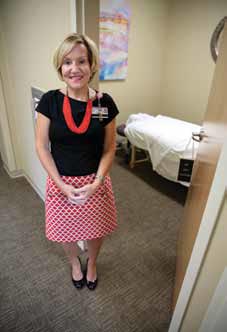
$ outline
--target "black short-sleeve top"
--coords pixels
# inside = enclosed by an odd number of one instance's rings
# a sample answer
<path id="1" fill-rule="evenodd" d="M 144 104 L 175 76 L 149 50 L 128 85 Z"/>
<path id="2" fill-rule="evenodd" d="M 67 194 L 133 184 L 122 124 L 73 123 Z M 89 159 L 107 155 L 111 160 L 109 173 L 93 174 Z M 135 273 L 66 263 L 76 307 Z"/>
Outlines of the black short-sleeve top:
<path id="1" fill-rule="evenodd" d="M 63 105 L 64 95 L 60 90 L 51 90 L 43 95 L 36 109 L 36 111 L 41 113 L 50 119 L 49 136 L 51 153 L 60 175 L 73 176 L 88 175 L 96 172 L 102 155 L 105 135 L 105 126 L 113 120 L 119 112 L 117 107 L 110 95 L 105 93 L 104 92 L 99 105 L 97 97 L 93 102 L 92 107 L 104 107 L 108 109 L 108 113 L 106 118 L 103 117 L 102 122 L 98 117 L 93 114 L 87 131 L 83 134 L 77 134 L 73 132 L 67 127 L 62 110 Z M 69 98 L 72 111 L 72 115 L 76 125 L 79 126 L 83 119 L 85 112 L 87 103 L 85 102 Z"/>

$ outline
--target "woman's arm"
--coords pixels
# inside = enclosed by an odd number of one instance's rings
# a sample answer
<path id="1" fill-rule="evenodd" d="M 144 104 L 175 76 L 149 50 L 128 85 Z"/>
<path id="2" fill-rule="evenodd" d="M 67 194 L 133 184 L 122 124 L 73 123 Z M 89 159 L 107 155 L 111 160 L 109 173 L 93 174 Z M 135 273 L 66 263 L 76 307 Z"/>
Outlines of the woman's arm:
<path id="1" fill-rule="evenodd" d="M 47 172 L 48 174 L 53 180 L 57 186 L 69 199 L 74 200 L 75 196 L 75 189 L 73 186 L 65 184 L 62 180 L 49 149 L 49 133 L 50 119 L 38 112 L 38 116 L 36 122 L 36 150 L 39 158 L 44 168 Z"/>
<path id="2" fill-rule="evenodd" d="M 114 158 L 116 147 L 116 121 L 114 118 L 105 128 L 105 135 L 103 152 L 99 165 L 97 172 L 97 177 L 94 182 L 95 183 L 100 184 L 101 181 L 102 183 L 102 177 L 103 177 L 108 174 L 112 165 Z"/>

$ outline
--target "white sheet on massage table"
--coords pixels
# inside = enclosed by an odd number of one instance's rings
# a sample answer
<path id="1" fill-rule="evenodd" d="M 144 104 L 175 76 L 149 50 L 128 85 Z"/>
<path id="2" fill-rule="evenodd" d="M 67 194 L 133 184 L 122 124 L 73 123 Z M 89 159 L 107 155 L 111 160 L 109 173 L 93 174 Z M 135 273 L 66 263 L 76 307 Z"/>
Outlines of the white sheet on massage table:
<path id="1" fill-rule="evenodd" d="M 139 113 L 137 114 L 132 114 L 128 119 L 126 123 L 125 133 L 131 144 L 148 151 L 152 162 L 153 169 L 161 175 L 173 181 L 177 181 L 178 170 L 180 158 L 192 158 L 193 151 L 194 153 L 193 157 L 195 157 L 199 143 L 191 141 L 192 132 L 200 132 L 201 126 L 170 117 L 159 115 L 155 117 L 147 114 Z"/>

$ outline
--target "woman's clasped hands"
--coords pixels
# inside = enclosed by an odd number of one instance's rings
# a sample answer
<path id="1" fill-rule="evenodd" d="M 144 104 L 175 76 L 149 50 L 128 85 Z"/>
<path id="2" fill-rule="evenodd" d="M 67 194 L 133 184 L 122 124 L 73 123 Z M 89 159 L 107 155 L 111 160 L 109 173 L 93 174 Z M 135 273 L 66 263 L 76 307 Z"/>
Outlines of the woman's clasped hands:
<path id="1" fill-rule="evenodd" d="M 62 191 L 67 197 L 70 203 L 75 204 L 84 204 L 87 200 L 88 198 L 94 194 L 98 187 L 98 185 L 94 183 L 90 183 L 92 184 L 88 184 L 80 188 L 76 188 L 72 185 L 65 184 Z"/>

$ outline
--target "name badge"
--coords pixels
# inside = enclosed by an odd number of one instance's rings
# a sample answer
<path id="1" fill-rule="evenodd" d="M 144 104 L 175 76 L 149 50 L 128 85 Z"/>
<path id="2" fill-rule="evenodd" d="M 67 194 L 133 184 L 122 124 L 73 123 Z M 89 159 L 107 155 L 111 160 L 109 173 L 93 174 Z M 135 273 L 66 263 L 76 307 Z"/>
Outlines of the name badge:
<path id="1" fill-rule="evenodd" d="M 92 110 L 92 118 L 98 118 L 101 122 L 104 118 L 108 118 L 108 108 L 106 107 L 93 107 Z"/>

